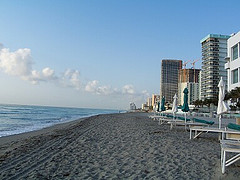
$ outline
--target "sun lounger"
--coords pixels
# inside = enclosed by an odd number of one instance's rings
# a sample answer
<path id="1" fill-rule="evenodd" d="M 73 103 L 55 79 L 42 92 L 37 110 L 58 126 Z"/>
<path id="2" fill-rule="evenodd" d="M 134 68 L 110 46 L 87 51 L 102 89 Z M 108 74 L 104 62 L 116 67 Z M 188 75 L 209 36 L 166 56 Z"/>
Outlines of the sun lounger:
<path id="1" fill-rule="evenodd" d="M 202 123 L 210 125 L 213 125 L 215 123 L 213 121 L 209 121 L 195 118 L 193 118 L 194 123 L 195 122 Z"/>
<path id="2" fill-rule="evenodd" d="M 224 131 L 222 136 L 223 138 L 224 139 L 229 139 L 236 140 L 240 140 L 240 125 L 232 123 L 229 123 L 225 129 L 226 129 L 225 133 Z"/>
<path id="3" fill-rule="evenodd" d="M 169 115 L 161 114 L 163 115 L 158 115 L 148 116 L 154 120 L 158 120 L 159 121 L 159 125 L 166 123 L 171 120 L 173 119 L 168 116 Z"/>
<path id="4" fill-rule="evenodd" d="M 170 114 L 166 114 L 159 116 L 160 115 L 156 116 L 150 116 L 150 118 L 154 119 L 152 120 L 157 120 L 159 121 L 159 125 L 166 124 L 170 123 L 171 125 L 170 129 L 172 129 L 172 124 L 177 122 L 181 123 L 179 122 L 183 122 L 182 120 L 178 120 L 177 117 L 174 116 Z"/>
<path id="5" fill-rule="evenodd" d="M 194 127 L 198 127 L 209 126 L 207 124 L 195 122 L 189 122 L 189 121 L 185 123 L 186 122 L 181 121 L 180 123 L 179 121 L 174 124 L 181 126 L 185 126 L 185 125 L 189 127 L 189 128 Z"/>
<path id="6" fill-rule="evenodd" d="M 240 125 L 231 123 L 229 123 L 227 127 L 225 132 L 222 132 L 222 137 L 227 139 L 223 139 L 220 141 L 221 149 L 221 164 L 222 171 L 223 175 L 225 172 L 225 168 L 229 166 L 240 159 Z M 227 160 L 226 159 L 226 155 L 228 152 L 233 153 L 235 153 L 235 155 L 231 158 Z"/>
<path id="7" fill-rule="evenodd" d="M 236 135 L 240 135 L 240 131 L 233 129 L 228 128 L 233 126 L 229 125 L 231 126 L 227 125 L 230 127 L 226 128 L 210 127 L 200 127 L 194 126 L 190 128 L 190 139 L 192 139 L 192 131 L 196 132 L 195 133 L 195 136 L 194 134 L 193 139 L 197 138 L 198 137 L 203 133 L 206 132 L 206 133 L 210 132 L 215 133 L 221 133 L 222 135 L 221 140 L 222 138 L 222 140 L 226 138 L 226 136 L 233 135 L 233 134 Z M 228 123 L 231 124 L 233 123 Z M 238 126 L 240 126 L 239 124 Z"/>
<path id="8" fill-rule="evenodd" d="M 232 123 L 229 123 L 227 127 L 231 129 L 240 131 L 240 125 Z"/>
<path id="9" fill-rule="evenodd" d="M 183 121 L 185 121 L 185 117 L 183 117 L 179 116 L 179 117 L 176 118 Z M 191 121 L 191 119 L 187 118 L 186 117 L 186 121 Z"/>
<path id="10" fill-rule="evenodd" d="M 200 127 L 209 126 L 215 123 L 211 121 L 208 121 L 194 118 L 192 119 L 186 118 L 186 122 L 185 123 L 185 118 L 183 117 L 178 117 L 176 118 L 182 120 L 177 122 L 176 121 L 175 125 L 180 125 L 185 126 L 185 130 L 187 126 L 188 127 L 190 128 L 193 127 Z"/>
<path id="11" fill-rule="evenodd" d="M 194 126 L 190 128 L 190 139 L 194 139 L 198 137 L 203 133 L 205 132 L 206 133 L 210 132 L 217 133 L 221 133 L 225 131 L 225 128 L 222 128 L 220 129 L 216 127 L 200 127 Z M 193 135 L 192 131 L 193 131 L 195 132 L 193 138 L 192 137 L 192 133 Z"/>
<path id="12" fill-rule="evenodd" d="M 240 125 L 229 123 L 227 127 L 226 128 L 208 127 L 197 127 L 195 126 L 190 128 L 190 139 L 192 139 L 192 131 L 195 131 L 195 134 L 193 138 L 194 139 L 201 135 L 204 132 L 208 133 L 209 132 L 218 133 L 222 133 L 220 142 L 221 148 L 221 167 L 223 175 L 225 172 L 225 168 L 230 165 L 239 160 L 240 160 Z M 231 158 L 227 160 L 226 159 L 226 153 L 229 153 L 227 152 L 237 153 L 236 155 Z"/>
<path id="13" fill-rule="evenodd" d="M 222 140 L 220 141 L 221 149 L 221 166 L 222 172 L 224 175 L 225 171 L 225 168 L 229 166 L 239 160 L 240 160 L 240 141 L 230 140 Z M 227 161 L 226 156 L 226 155 L 228 152 L 233 153 L 235 153 L 235 155 L 229 159 Z"/>

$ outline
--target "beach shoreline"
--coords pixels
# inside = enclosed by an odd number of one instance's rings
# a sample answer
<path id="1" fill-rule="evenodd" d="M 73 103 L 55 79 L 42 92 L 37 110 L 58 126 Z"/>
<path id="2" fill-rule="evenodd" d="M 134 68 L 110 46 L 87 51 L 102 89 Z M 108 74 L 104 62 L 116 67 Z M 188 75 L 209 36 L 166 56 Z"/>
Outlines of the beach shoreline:
<path id="1" fill-rule="evenodd" d="M 226 174 L 222 175 L 220 168 L 220 147 L 217 134 L 208 134 L 199 139 L 189 140 L 189 132 L 185 131 L 183 127 L 177 127 L 170 131 L 168 125 L 159 126 L 157 122 L 148 118 L 148 113 L 117 113 L 115 114 L 107 114 L 94 116 L 56 125 L 36 131 L 29 132 L 17 135 L 13 135 L 0 138 L 0 179 L 9 179 L 13 178 L 24 179 L 116 179 L 185 179 L 236 179 L 240 176 L 239 162 L 227 168 Z"/>

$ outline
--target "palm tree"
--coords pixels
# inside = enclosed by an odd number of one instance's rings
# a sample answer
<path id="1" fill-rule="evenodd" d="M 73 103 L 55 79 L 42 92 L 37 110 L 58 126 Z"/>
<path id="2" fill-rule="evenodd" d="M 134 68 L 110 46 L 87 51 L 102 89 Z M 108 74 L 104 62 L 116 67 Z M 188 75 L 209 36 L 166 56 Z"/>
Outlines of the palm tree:
<path id="1" fill-rule="evenodd" d="M 200 106 L 200 100 L 197 100 L 193 102 L 193 104 L 195 107 L 195 108 Z"/>
<path id="2" fill-rule="evenodd" d="M 236 105 L 239 109 L 240 107 L 240 87 L 236 87 L 236 88 L 231 90 L 231 91 L 226 93 L 225 98 L 225 100 L 229 100 L 233 103 L 236 103 Z M 231 106 L 235 109 L 236 107 L 234 108 L 234 106 Z"/>

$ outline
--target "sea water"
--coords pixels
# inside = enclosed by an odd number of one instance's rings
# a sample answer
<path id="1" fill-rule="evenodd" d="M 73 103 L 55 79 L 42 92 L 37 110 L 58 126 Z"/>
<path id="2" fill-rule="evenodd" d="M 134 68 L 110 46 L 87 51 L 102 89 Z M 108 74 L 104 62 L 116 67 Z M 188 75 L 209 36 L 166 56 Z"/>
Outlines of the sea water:
<path id="1" fill-rule="evenodd" d="M 118 113 L 118 110 L 95 109 L 81 108 L 74 108 L 52 107 L 40 106 L 18 105 L 0 105 L 0 137 L 5 136 L 27 132 L 37 130 L 54 125 L 75 120 L 80 118 L 89 117 L 95 115 L 101 114 Z"/>

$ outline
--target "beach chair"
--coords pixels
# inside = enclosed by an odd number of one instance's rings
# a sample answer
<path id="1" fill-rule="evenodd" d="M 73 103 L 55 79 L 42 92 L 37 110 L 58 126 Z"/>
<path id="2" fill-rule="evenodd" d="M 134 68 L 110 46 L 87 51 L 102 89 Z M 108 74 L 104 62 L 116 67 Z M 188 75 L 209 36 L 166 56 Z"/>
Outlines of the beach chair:
<path id="1" fill-rule="evenodd" d="M 178 122 L 182 122 L 182 119 L 181 121 L 176 119 L 178 118 L 170 114 L 165 114 L 161 116 L 153 116 L 153 118 L 156 118 L 154 119 L 159 121 L 158 125 L 159 123 L 159 125 L 166 124 L 171 124 L 170 129 L 172 129 L 172 124 Z"/>
<path id="2" fill-rule="evenodd" d="M 224 175 L 225 171 L 226 167 L 227 167 L 239 160 L 240 160 L 240 125 L 232 123 L 229 123 L 227 127 L 225 133 L 224 131 L 222 137 L 225 138 L 220 141 L 221 151 L 221 166 L 222 172 Z M 227 153 L 232 153 L 236 154 L 227 160 L 226 157 Z"/>
<path id="3" fill-rule="evenodd" d="M 220 141 L 221 149 L 221 166 L 222 174 L 226 173 L 225 172 L 226 167 L 227 167 L 239 160 L 240 160 L 240 141 L 232 140 L 222 140 Z M 227 161 L 226 156 L 227 153 L 235 153 L 235 155 L 229 159 Z"/>
<path id="4" fill-rule="evenodd" d="M 190 129 L 190 139 L 192 139 L 192 136 L 193 132 L 192 134 L 193 130 L 195 133 L 193 139 L 197 138 L 198 137 L 203 133 L 206 132 L 204 133 L 213 132 L 217 132 L 222 133 L 224 130 L 224 128 L 220 129 L 215 127 L 209 127 L 211 126 L 215 123 L 212 121 L 205 120 L 201 119 L 193 118 L 193 121 L 196 123 L 201 123 L 204 125 L 200 126 L 191 126 Z"/>
<path id="5" fill-rule="evenodd" d="M 185 118 L 183 117 L 177 117 L 180 121 L 181 119 L 180 123 L 179 121 L 175 123 L 175 126 L 179 125 L 180 126 L 185 126 L 185 130 L 187 126 L 188 128 L 189 126 L 189 129 L 193 127 L 204 127 L 209 126 L 215 123 L 211 121 L 202 120 L 194 118 L 193 119 L 187 118 L 186 117 L 186 121 L 185 123 Z"/>
<path id="6" fill-rule="evenodd" d="M 213 121 L 209 121 L 201 119 L 193 118 L 193 122 L 201 123 L 209 125 L 209 126 L 214 124 L 214 122 Z"/>
<path id="7" fill-rule="evenodd" d="M 165 114 L 163 119 L 162 117 L 159 121 L 159 125 L 165 124 L 168 123 L 175 121 L 176 121 L 176 117 L 172 116 L 174 115 L 169 114 Z"/>
<path id="8" fill-rule="evenodd" d="M 198 137 L 203 133 L 205 132 L 206 133 L 210 133 L 208 132 L 215 133 L 220 133 L 222 134 L 220 139 L 234 139 L 234 136 L 237 136 L 236 140 L 237 139 L 238 139 L 239 134 L 240 136 L 240 130 L 232 129 L 233 125 L 233 123 L 229 123 L 227 127 L 223 128 L 213 127 L 196 127 L 194 126 L 190 128 L 190 139 L 193 139 L 194 139 Z M 193 135 L 192 131 L 196 132 L 194 133 L 196 134 L 192 137 L 192 133 Z M 234 127 L 236 127 L 240 126 L 235 124 Z"/>
<path id="9" fill-rule="evenodd" d="M 185 117 L 178 116 L 177 119 L 184 121 L 185 121 Z M 190 118 L 186 118 L 187 123 L 188 121 L 192 121 L 191 120 Z"/>
<path id="10" fill-rule="evenodd" d="M 150 116 L 148 117 L 154 120 L 158 120 L 159 121 L 159 125 L 160 125 L 168 121 L 169 119 L 168 115 L 162 113 L 162 114 Z"/>

